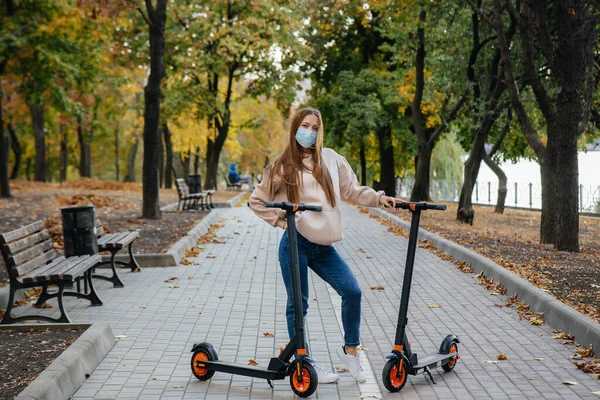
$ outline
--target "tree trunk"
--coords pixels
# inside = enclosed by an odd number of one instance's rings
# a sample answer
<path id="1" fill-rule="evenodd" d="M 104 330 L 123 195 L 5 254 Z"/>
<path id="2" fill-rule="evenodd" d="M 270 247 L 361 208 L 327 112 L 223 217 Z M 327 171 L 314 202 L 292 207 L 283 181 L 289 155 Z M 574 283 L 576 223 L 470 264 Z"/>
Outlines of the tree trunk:
<path id="1" fill-rule="evenodd" d="M 161 79 L 163 72 L 164 44 L 164 36 L 166 17 L 167 0 L 156 0 L 156 7 L 152 7 L 152 2 L 146 1 L 147 15 L 150 22 L 149 26 L 150 58 L 150 72 L 144 92 L 145 101 L 144 114 L 144 131 L 143 135 L 144 145 L 143 180 L 143 198 L 142 217 L 147 218 L 159 219 L 161 215 L 159 200 L 159 170 L 157 149 L 160 137 L 159 133 L 161 90 Z"/>
<path id="2" fill-rule="evenodd" d="M 394 155 L 392 141 L 392 132 L 390 126 L 385 126 L 377 131 L 377 135 L 379 144 L 380 158 L 381 161 L 380 166 L 380 179 L 381 187 L 388 196 L 395 196 L 395 172 Z"/>
<path id="3" fill-rule="evenodd" d="M 77 130 L 79 146 L 80 150 L 79 169 L 80 178 L 81 177 L 91 178 L 91 155 L 90 134 L 85 132 L 81 118 L 78 118 L 78 126 Z"/>
<path id="4" fill-rule="evenodd" d="M 115 163 L 116 181 L 118 182 L 120 179 L 120 167 L 119 146 L 119 125 L 117 121 L 117 125 L 115 129 L 115 136 L 114 134 L 115 140 Z"/>
<path id="5" fill-rule="evenodd" d="M 127 163 L 127 172 L 124 178 L 124 182 L 135 182 L 136 180 L 135 167 L 135 163 L 137 152 L 139 145 L 139 139 L 136 137 L 134 142 L 130 148 Z"/>
<path id="6" fill-rule="evenodd" d="M 165 180 L 165 188 L 170 189 L 172 188 L 173 166 L 173 148 L 172 144 L 171 135 L 167 122 L 163 126 L 163 130 L 164 138 L 166 153 L 166 160 L 165 173 L 166 171 Z"/>
<path id="7" fill-rule="evenodd" d="M 550 201 L 548 205 L 553 215 L 549 222 L 554 224 L 554 244 L 556 249 L 560 251 L 579 252 L 579 204 L 578 200 L 579 196 L 577 134 L 579 119 L 577 112 L 582 109 L 574 109 L 573 104 L 564 104 L 557 108 L 558 117 L 554 124 L 548 126 L 548 162 L 552 167 L 550 192 L 545 194 Z M 552 233 L 549 231 L 544 231 L 544 235 Z M 552 144 L 549 137 L 553 137 Z"/>
<path id="8" fill-rule="evenodd" d="M 67 181 L 68 161 L 68 153 L 67 138 L 64 132 L 64 128 L 63 124 L 59 121 L 60 141 L 60 161 L 61 159 L 60 167 L 59 180 L 61 183 Z"/>
<path id="9" fill-rule="evenodd" d="M 10 144 L 15 157 L 15 162 L 11 171 L 10 178 L 12 180 L 17 179 L 20 169 L 22 161 L 22 149 L 12 125 L 13 124 L 9 122 L 7 129 L 10 137 Z M 0 123 L 2 122 L 0 117 Z"/>
<path id="10" fill-rule="evenodd" d="M 43 104 L 40 105 L 28 104 L 32 119 L 35 142 L 35 162 L 34 179 L 35 181 L 44 182 L 46 181 L 46 150 L 44 126 L 44 111 Z"/>
<path id="11" fill-rule="evenodd" d="M 195 152 L 195 157 L 193 167 L 194 165 L 194 174 L 198 174 L 200 169 L 200 163 L 201 159 L 200 154 L 200 148 L 201 147 L 197 146 Z"/>
<path id="12" fill-rule="evenodd" d="M 190 166 L 191 150 L 188 150 L 180 154 L 180 161 L 183 171 L 183 178 L 187 177 L 190 173 Z"/>
<path id="13" fill-rule="evenodd" d="M 505 202 L 507 194 L 507 179 L 506 175 L 500 167 L 490 156 L 486 154 L 483 159 L 486 164 L 497 176 L 499 180 L 498 192 L 497 196 L 497 200 L 494 213 L 498 213 L 503 214 L 505 206 Z"/>
<path id="14" fill-rule="evenodd" d="M 361 142 L 360 149 L 360 156 L 361 176 L 361 185 L 366 187 L 367 183 L 366 160 L 366 152 L 364 142 Z"/>
<path id="15" fill-rule="evenodd" d="M 159 187 L 162 188 L 164 187 L 165 168 L 164 155 L 163 133 L 162 128 L 159 128 L 159 134 L 157 150 L 158 155 L 159 175 Z"/>
<path id="16" fill-rule="evenodd" d="M 420 143 L 418 147 L 418 154 L 415 161 L 416 167 L 415 182 L 411 192 L 410 201 L 431 201 L 429 188 L 430 166 L 431 165 L 430 161 L 432 149 L 427 143 Z"/>
<path id="17" fill-rule="evenodd" d="M 9 165 L 9 136 L 5 134 L 4 129 L 4 125 L 2 113 L 2 92 L 0 92 L 0 197 L 5 198 L 11 197 L 9 178 L 8 169 Z"/>

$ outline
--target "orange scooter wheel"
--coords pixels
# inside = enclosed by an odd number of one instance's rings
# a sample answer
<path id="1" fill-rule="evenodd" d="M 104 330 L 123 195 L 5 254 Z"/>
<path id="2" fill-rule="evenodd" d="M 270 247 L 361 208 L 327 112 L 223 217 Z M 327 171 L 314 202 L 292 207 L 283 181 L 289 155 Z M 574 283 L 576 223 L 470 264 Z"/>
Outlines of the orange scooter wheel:
<path id="1" fill-rule="evenodd" d="M 382 378 L 384 385 L 388 391 L 393 392 L 398 392 L 403 388 L 407 381 L 406 360 L 401 360 L 400 366 L 397 358 L 391 358 L 385 365 L 383 369 Z"/>
<path id="2" fill-rule="evenodd" d="M 302 398 L 308 397 L 316 391 L 318 384 L 318 376 L 316 371 L 312 365 L 305 361 L 302 366 L 302 371 L 298 372 L 299 366 L 297 362 L 294 362 L 291 369 L 293 371 L 290 376 L 290 385 L 295 394 Z M 299 379 L 301 375 L 302 379 Z"/>
<path id="3" fill-rule="evenodd" d="M 191 361 L 191 368 L 194 375 L 198 380 L 205 381 L 211 379 L 215 372 L 215 371 L 208 369 L 207 365 L 202 362 L 205 361 L 217 361 L 218 359 L 216 352 L 212 346 L 199 346 L 194 352 Z"/>

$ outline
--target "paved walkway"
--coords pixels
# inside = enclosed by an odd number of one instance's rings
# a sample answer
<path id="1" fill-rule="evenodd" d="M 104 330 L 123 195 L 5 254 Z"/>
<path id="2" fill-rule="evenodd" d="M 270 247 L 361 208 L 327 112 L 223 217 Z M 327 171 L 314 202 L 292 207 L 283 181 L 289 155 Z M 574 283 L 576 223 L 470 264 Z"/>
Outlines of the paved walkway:
<path id="1" fill-rule="evenodd" d="M 120 399 L 284 399 L 293 397 L 288 380 L 275 382 L 274 390 L 263 380 L 218 373 L 208 382 L 200 382 L 192 376 L 190 368 L 191 346 L 196 342 L 209 341 L 216 347 L 220 359 L 246 364 L 252 358 L 264 366 L 288 340 L 284 315 L 285 293 L 277 261 L 277 248 L 282 231 L 271 227 L 254 216 L 247 207 L 221 210 L 225 225 L 217 231 L 225 243 L 206 245 L 192 266 L 144 269 L 140 274 L 121 273 L 127 288 L 113 289 L 103 282 L 98 285 L 105 305 L 91 308 L 81 301 L 67 298 L 69 313 L 76 322 L 103 321 L 110 323 L 114 334 L 123 336 L 73 398 Z M 573 349 L 552 338 L 552 328 L 534 326 L 518 318 L 517 311 L 493 305 L 505 301 L 474 282 L 473 274 L 464 274 L 452 264 L 423 249 L 418 250 L 410 305 L 408 335 L 417 353 L 436 351 L 446 334 L 454 332 L 460 339 L 461 359 L 452 373 L 444 373 L 441 369 L 432 372 L 437 384 L 433 385 L 422 375 L 408 378 L 408 383 L 399 394 L 388 394 L 381 382 L 381 373 L 394 336 L 407 240 L 387 232 L 382 225 L 350 206 L 344 206 L 345 240 L 336 246 L 355 272 L 363 292 L 362 319 L 362 343 L 367 350 L 362 354 L 369 377 L 366 383 L 359 385 L 345 372 L 337 384 L 321 384 L 313 398 L 326 399 L 470 399 L 539 399 L 599 398 L 590 393 L 600 390 L 600 381 L 593 375 L 580 372 L 570 360 Z M 333 368 L 344 366 L 334 352 L 342 343 L 339 297 L 316 276 L 311 275 L 309 312 L 307 322 L 311 350 L 316 360 Z M 499 353 L 507 354 L 507 360 L 488 365 L 485 360 L 495 360 Z M 565 386 L 562 381 L 576 381 L 576 386 Z M 370 290 L 371 286 L 384 286 L 384 291 Z M 441 308 L 427 307 L 433 303 L 441 304 Z M 166 282 L 172 276 L 180 279 Z"/>

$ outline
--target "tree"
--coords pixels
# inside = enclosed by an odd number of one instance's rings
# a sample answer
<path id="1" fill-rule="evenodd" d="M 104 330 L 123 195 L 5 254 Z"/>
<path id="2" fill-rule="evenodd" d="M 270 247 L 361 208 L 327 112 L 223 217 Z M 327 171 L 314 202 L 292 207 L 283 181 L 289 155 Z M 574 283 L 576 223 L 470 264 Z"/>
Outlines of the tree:
<path id="1" fill-rule="evenodd" d="M 594 89 L 593 70 L 599 7 L 597 1 L 574 0 L 567 3 L 557 0 L 540 1 L 524 0 L 520 9 L 510 0 L 504 1 L 494 0 L 492 15 L 469 0 L 473 9 L 494 28 L 501 53 L 505 79 L 511 103 L 524 135 L 537 157 L 540 164 L 542 187 L 542 211 L 540 231 L 540 242 L 553 243 L 556 250 L 579 252 L 578 175 L 577 140 L 588 125 Z M 542 114 L 546 124 L 547 142 L 543 142 L 532 122 L 518 89 L 513 69 L 514 61 L 504 27 L 504 16 L 506 12 L 518 22 L 524 77 L 534 94 L 537 106 Z"/>
<path id="2" fill-rule="evenodd" d="M 298 73 L 294 70 L 303 48 L 294 34 L 300 29 L 295 7 L 301 8 L 301 4 L 289 1 L 266 0 L 262 1 L 237 2 L 218 0 L 204 7 L 201 12 L 196 12 L 195 5 L 182 2 L 174 12 L 181 29 L 173 48 L 178 52 L 172 56 L 174 61 L 173 72 L 170 76 L 186 94 L 189 102 L 197 105 L 197 121 L 207 120 L 209 125 L 206 152 L 206 172 L 204 182 L 204 188 L 215 188 L 220 155 L 233 122 L 231 110 L 234 84 L 242 78 L 247 82 L 247 90 L 241 96 L 260 96 L 275 97 L 282 110 L 289 107 L 294 97 Z"/>
<path id="3" fill-rule="evenodd" d="M 479 171 L 481 162 L 485 157 L 485 143 L 498 117 L 506 106 L 505 102 L 501 100 L 506 88 L 503 77 L 503 71 L 500 65 L 501 56 L 499 48 L 494 50 L 493 55 L 489 61 L 484 52 L 493 39 L 493 35 L 480 40 L 480 17 L 473 11 L 472 20 L 473 43 L 467 70 L 468 78 L 472 86 L 472 97 L 471 115 L 473 115 L 474 128 L 465 127 L 472 135 L 468 141 L 471 148 L 467 159 L 464 165 L 464 178 L 457 209 L 457 220 L 473 224 L 475 213 L 472 203 L 472 195 Z M 513 19 L 507 31 L 507 36 L 510 41 L 516 30 L 516 23 Z M 478 58 L 485 60 L 478 63 Z M 482 0 L 478 0 L 479 6 Z M 488 164 L 492 161 L 490 157 Z"/>
<path id="4" fill-rule="evenodd" d="M 159 125 L 160 121 L 161 87 L 161 81 L 163 74 L 163 63 L 165 39 L 164 35 L 166 22 L 167 0 L 157 0 L 154 6 L 151 0 L 146 0 L 146 14 L 142 9 L 138 8 L 149 28 L 150 55 L 150 72 L 147 84 L 144 90 L 145 103 L 144 112 L 144 129 L 143 133 L 144 145 L 143 184 L 143 198 L 142 217 L 156 219 L 161 217 L 159 198 L 159 178 L 157 150 L 160 139 Z"/>
<path id="5" fill-rule="evenodd" d="M 416 36 L 417 46 L 417 50 L 415 56 L 415 92 L 411 106 L 411 118 L 414 131 L 417 138 L 418 146 L 418 151 L 415 162 L 415 182 L 410 197 L 410 201 L 430 200 L 430 190 L 429 186 L 430 176 L 430 166 L 431 154 L 436 142 L 446 126 L 450 122 L 456 118 L 460 109 L 467 99 L 464 95 L 457 100 L 452 108 L 442 120 L 440 124 L 435 127 L 427 127 L 425 123 L 422 108 L 422 103 L 425 84 L 425 60 L 426 56 L 425 47 L 425 25 L 427 17 L 427 11 L 423 8 L 419 14 L 419 23 Z M 452 96 L 447 94 L 443 104 L 447 104 Z M 444 113 L 448 111 L 443 110 Z"/>

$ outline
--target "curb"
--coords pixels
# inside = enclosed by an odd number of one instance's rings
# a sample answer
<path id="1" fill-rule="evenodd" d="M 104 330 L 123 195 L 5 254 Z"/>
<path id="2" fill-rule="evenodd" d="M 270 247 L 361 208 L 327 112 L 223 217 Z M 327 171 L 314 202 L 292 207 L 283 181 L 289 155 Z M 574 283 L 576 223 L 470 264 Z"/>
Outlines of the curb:
<path id="1" fill-rule="evenodd" d="M 18 395 L 16 399 L 46 400 L 69 399 L 86 380 L 102 360 L 114 346 L 115 340 L 110 326 L 105 323 L 95 323 L 91 325 L 74 324 L 8 325 L 7 329 L 50 329 L 54 327 L 67 328 L 90 327 L 43 371 L 31 384 Z"/>
<path id="2" fill-rule="evenodd" d="M 585 346 L 591 345 L 596 349 L 600 349 L 600 324 L 558 300 L 552 296 L 490 260 L 451 241 L 442 238 L 423 229 L 419 228 L 419 238 L 429 242 L 441 251 L 452 256 L 457 260 L 464 261 L 472 267 L 475 273 L 483 272 L 486 277 L 502 284 L 507 290 L 507 294 L 514 294 L 521 301 L 528 305 L 533 312 L 541 312 L 548 325 L 572 335 L 577 342 Z M 411 229 L 409 223 L 381 209 L 369 208 L 370 212 L 375 215 L 391 221 L 405 229 Z"/>
<path id="3" fill-rule="evenodd" d="M 194 247 L 198 239 L 207 233 L 210 226 L 219 219 L 220 213 L 214 210 L 213 210 L 195 226 L 182 238 L 173 245 L 164 255 L 171 257 L 174 262 L 173 267 L 179 264 L 182 258 L 186 257 L 185 251 Z"/>

